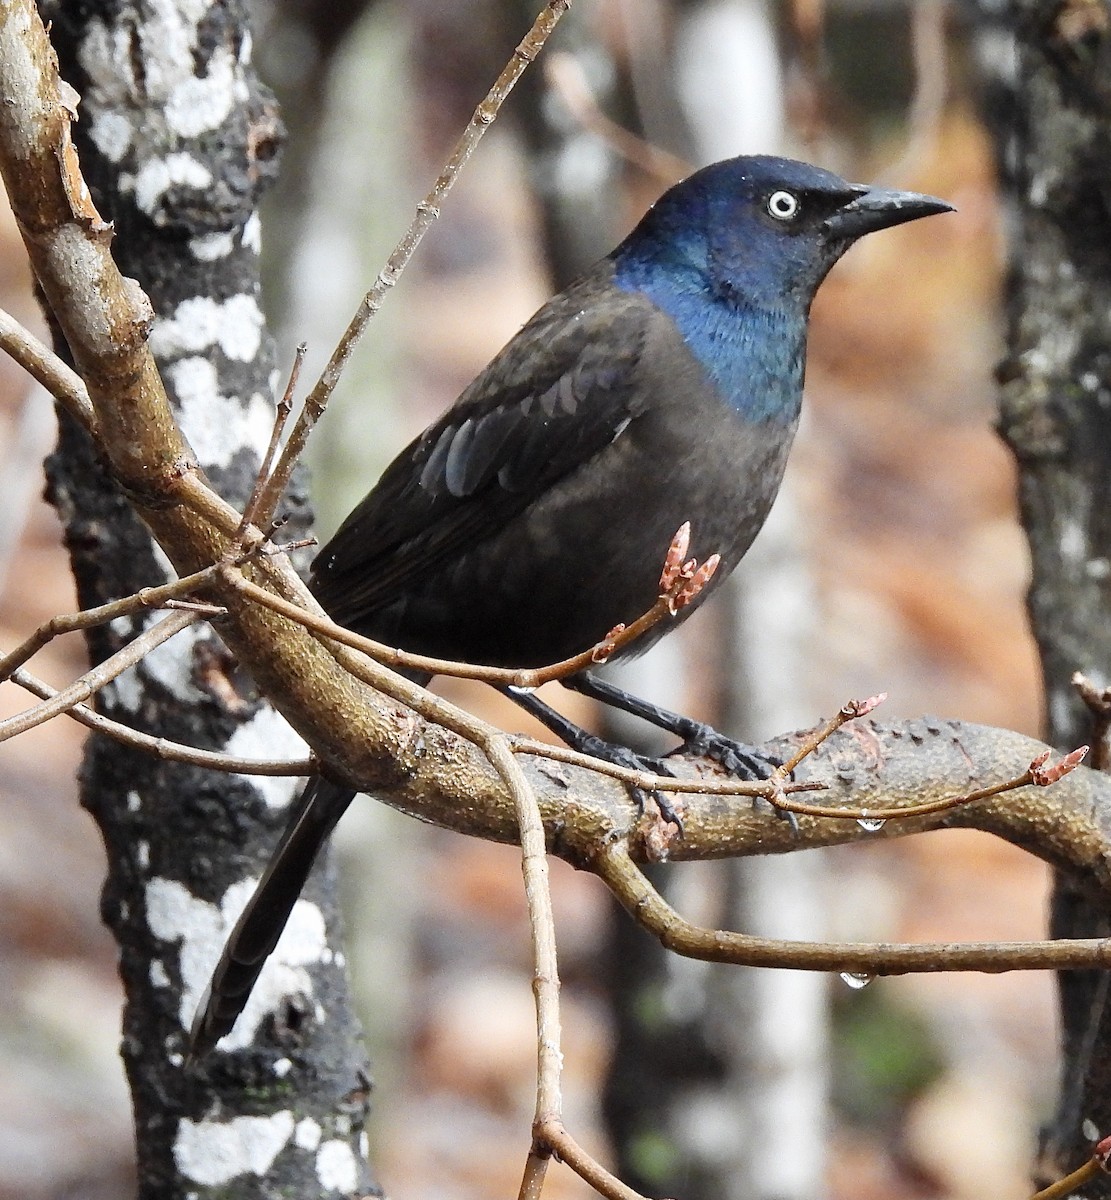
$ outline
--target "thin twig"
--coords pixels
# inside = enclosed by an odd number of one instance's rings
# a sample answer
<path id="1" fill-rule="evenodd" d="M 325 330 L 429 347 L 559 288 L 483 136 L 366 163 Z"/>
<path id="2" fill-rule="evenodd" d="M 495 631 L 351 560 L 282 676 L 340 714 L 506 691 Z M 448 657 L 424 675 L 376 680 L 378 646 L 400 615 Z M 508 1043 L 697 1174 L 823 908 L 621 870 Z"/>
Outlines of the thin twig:
<path id="1" fill-rule="evenodd" d="M 296 760 L 264 760 L 244 759 L 221 753 L 187 746 L 167 739 L 146 734 L 98 714 L 83 704 L 79 703 L 67 708 L 65 714 L 91 730 L 165 761 L 172 761 L 233 774 L 279 777 L 298 777 L 313 774 L 320 764 L 312 757 Z M 58 691 L 21 668 L 12 673 L 10 681 L 44 700 L 48 700 L 58 695 Z"/>
<path id="2" fill-rule="evenodd" d="M 537 1145 L 534 1137 L 534 1143 L 527 1158 L 521 1185 L 518 1194 L 518 1200 L 540 1200 L 548 1166 L 551 1160 L 551 1154 L 545 1147 Z"/>
<path id="3" fill-rule="evenodd" d="M 269 443 L 256 475 L 251 494 L 244 508 L 240 530 L 240 535 L 252 524 L 261 527 L 270 523 L 291 476 L 296 460 L 279 463 L 280 470 L 274 470 L 274 464 L 282 436 L 293 407 L 293 397 L 307 350 L 305 342 L 296 347 L 294 358 L 283 394 L 277 405 Z"/>
<path id="4" fill-rule="evenodd" d="M 97 420 L 84 382 L 74 370 L 7 312 L 0 308 L 0 347 L 30 374 L 76 419 L 95 437 L 97 433 Z"/>
<path id="5" fill-rule="evenodd" d="M 687 794 L 759 797 L 778 804 L 783 795 L 827 790 L 828 785 L 819 781 L 794 782 L 779 784 L 766 780 L 748 780 L 699 777 L 685 778 L 660 775 L 604 761 L 572 749 L 520 735 L 510 735 L 512 749 L 516 752 L 584 768 L 619 780 L 642 791 Z"/>
<path id="6" fill-rule="evenodd" d="M 39 626 L 22 644 L 0 659 L 0 681 L 9 678 L 14 670 L 26 662 L 53 639 L 64 634 L 89 629 L 141 611 L 167 607 L 169 602 L 188 595 L 214 579 L 220 567 L 216 564 L 158 587 L 145 588 L 136 593 L 105 604 L 73 613 L 56 615 Z"/>
<path id="7" fill-rule="evenodd" d="M 1109 1170 L 1109 1158 L 1111 1158 L 1111 1135 L 1099 1140 L 1093 1149 L 1091 1158 L 1081 1167 L 1035 1194 L 1030 1200 L 1059 1200 L 1072 1194 L 1082 1186 L 1096 1178 L 1100 1173 L 1107 1174 Z"/>
<path id="8" fill-rule="evenodd" d="M 308 430 L 323 410 L 367 325 L 380 308 L 385 296 L 396 283 L 425 235 L 440 214 L 440 207 L 487 129 L 494 121 L 502 105 L 525 70 L 539 53 L 560 19 L 571 6 L 572 0 L 548 0 L 483 101 L 478 105 L 446 164 L 426 197 L 418 203 L 413 221 L 393 251 L 372 287 L 366 294 L 306 401 L 302 416 L 309 413 L 311 421 L 303 430 L 299 421 L 284 451 L 295 458 L 300 455 Z"/>
<path id="9" fill-rule="evenodd" d="M 674 600 L 672 596 L 663 597 L 646 613 L 627 626 L 617 629 L 596 645 L 569 659 L 538 669 L 515 669 L 465 663 L 406 652 L 355 633 L 255 584 L 234 567 L 226 567 L 223 576 L 228 585 L 266 607 L 301 624 L 316 634 L 360 651 L 384 665 L 520 688 L 536 688 L 544 683 L 562 679 L 605 660 L 617 649 L 626 646 L 659 622 L 672 615 Z"/>
<path id="10" fill-rule="evenodd" d="M 730 931 L 713 930 L 691 924 L 668 904 L 631 859 L 626 843 L 615 841 L 602 847 L 590 865 L 629 913 L 667 948 L 691 958 L 753 966 L 845 973 L 866 976 L 962 971 L 997 973 L 1015 970 L 1106 968 L 1111 966 L 1111 939 L 1084 939 L 1023 942 L 910 944 L 888 943 L 836 943 L 772 940 Z"/>
<path id="11" fill-rule="evenodd" d="M 170 614 L 64 689 L 56 693 L 51 699 L 0 722 L 0 742 L 7 740 L 56 717 L 76 705 L 85 701 L 157 647 L 198 620 L 197 614 L 189 611 L 177 611 Z"/>
<path id="12" fill-rule="evenodd" d="M 599 138 L 617 154 L 666 186 L 671 186 L 693 171 L 690 163 L 634 134 L 605 114 L 599 106 L 580 63 L 572 53 L 556 52 L 547 54 L 544 66 L 545 78 L 573 118 L 581 127 Z"/>
<path id="13" fill-rule="evenodd" d="M 561 1084 L 562 1060 L 557 951 L 547 863 L 545 833 L 536 796 L 503 736 L 495 733 L 487 737 L 482 748 L 512 794 L 520 831 L 523 873 L 533 952 L 533 985 L 537 1025 L 537 1083 L 534 1131 L 550 1119 L 560 1120 L 562 1108 Z M 530 1152 L 522 1184 L 522 1192 L 535 1173 L 536 1165 Z"/>
<path id="14" fill-rule="evenodd" d="M 1098 1159 L 1092 1158 L 1079 1168 L 1034 1194 L 1031 1200 L 1061 1200 L 1075 1193 L 1079 1188 L 1095 1179 L 1104 1168 Z"/>
<path id="15" fill-rule="evenodd" d="M 607 1170 L 595 1159 L 585 1151 L 560 1122 L 551 1122 L 540 1131 L 543 1141 L 555 1155 L 601 1195 L 612 1200 L 647 1200 L 644 1196 L 628 1186 Z"/>

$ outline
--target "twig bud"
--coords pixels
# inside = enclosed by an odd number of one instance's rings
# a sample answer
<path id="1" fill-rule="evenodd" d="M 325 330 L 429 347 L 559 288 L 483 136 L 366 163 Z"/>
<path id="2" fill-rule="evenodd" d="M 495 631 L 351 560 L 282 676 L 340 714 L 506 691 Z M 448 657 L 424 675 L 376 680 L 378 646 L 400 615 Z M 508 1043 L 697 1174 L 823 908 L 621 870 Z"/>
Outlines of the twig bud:
<path id="1" fill-rule="evenodd" d="M 1077 767 L 1089 751 L 1089 747 L 1085 745 L 1071 751 L 1054 764 L 1047 765 L 1051 752 L 1047 750 L 1037 756 L 1031 763 L 1029 768 L 1032 782 L 1038 786 L 1048 786 L 1058 781 Z"/>
<path id="2" fill-rule="evenodd" d="M 862 700 L 849 700 L 842 707 L 841 712 L 848 719 L 856 719 L 868 715 L 888 698 L 888 693 L 882 692 Z"/>
<path id="3" fill-rule="evenodd" d="M 689 548 L 691 526 L 688 520 L 677 531 L 673 538 L 665 557 L 665 563 L 660 578 L 659 584 L 661 593 L 669 592 L 683 571 L 682 565 Z"/>
<path id="4" fill-rule="evenodd" d="M 715 573 L 720 561 L 720 555 L 714 553 L 699 567 L 693 559 L 683 566 L 683 575 L 688 577 L 686 582 L 669 601 L 669 606 L 673 614 L 693 601 L 703 590 Z"/>
<path id="5" fill-rule="evenodd" d="M 600 664 L 606 662 L 613 653 L 616 647 L 616 641 L 626 628 L 625 623 L 617 623 L 593 649 L 590 656 L 592 662 Z"/>

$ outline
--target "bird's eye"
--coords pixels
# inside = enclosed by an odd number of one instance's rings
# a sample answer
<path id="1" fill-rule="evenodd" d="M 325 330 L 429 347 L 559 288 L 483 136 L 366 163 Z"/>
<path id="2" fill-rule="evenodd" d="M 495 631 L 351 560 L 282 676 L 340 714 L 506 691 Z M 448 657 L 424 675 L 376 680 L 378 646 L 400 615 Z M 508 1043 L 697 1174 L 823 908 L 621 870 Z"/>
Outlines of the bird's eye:
<path id="1" fill-rule="evenodd" d="M 798 215 L 801 206 L 798 196 L 788 190 L 777 190 L 769 196 L 766 205 L 767 211 L 774 219 L 782 221 L 791 221 Z"/>

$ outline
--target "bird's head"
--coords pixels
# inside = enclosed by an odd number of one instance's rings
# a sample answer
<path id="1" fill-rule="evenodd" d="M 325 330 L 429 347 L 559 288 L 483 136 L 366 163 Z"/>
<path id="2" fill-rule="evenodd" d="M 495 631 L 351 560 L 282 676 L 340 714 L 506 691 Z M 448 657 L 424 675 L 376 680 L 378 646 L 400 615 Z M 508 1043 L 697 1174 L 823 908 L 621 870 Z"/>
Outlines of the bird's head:
<path id="1" fill-rule="evenodd" d="M 674 271 L 677 284 L 684 277 L 718 297 L 757 307 L 800 307 L 805 312 L 826 273 L 853 243 L 865 234 L 952 209 L 948 203 L 930 196 L 852 184 L 832 173 L 798 161 L 766 156 L 745 156 L 719 162 L 701 169 L 664 193 L 614 255 L 620 269 Z"/>

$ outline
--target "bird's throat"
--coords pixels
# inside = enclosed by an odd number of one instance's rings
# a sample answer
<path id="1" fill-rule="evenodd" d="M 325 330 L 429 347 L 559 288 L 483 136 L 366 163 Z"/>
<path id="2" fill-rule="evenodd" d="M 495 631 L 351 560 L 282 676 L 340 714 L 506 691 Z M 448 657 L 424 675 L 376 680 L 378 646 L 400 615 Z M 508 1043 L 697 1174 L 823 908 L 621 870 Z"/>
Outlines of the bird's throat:
<path id="1" fill-rule="evenodd" d="M 798 417 L 802 394 L 806 339 L 806 314 L 792 312 L 790 303 L 783 308 L 748 304 L 742 297 L 713 295 L 703 279 L 677 279 L 676 273 L 618 267 L 613 281 L 625 290 L 642 292 L 672 320 L 687 347 L 730 407 L 747 420 L 793 425 Z"/>

